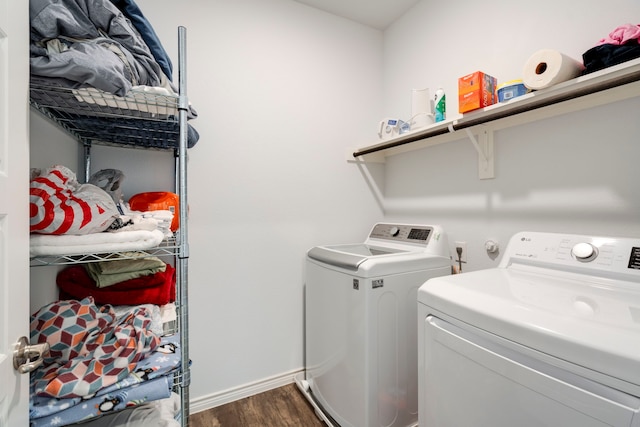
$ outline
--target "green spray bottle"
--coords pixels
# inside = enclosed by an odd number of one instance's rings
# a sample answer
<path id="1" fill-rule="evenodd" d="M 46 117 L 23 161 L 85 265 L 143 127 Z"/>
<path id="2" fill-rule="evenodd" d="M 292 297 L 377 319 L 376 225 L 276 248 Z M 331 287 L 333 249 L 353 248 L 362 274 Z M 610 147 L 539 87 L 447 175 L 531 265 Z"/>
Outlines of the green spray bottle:
<path id="1" fill-rule="evenodd" d="M 446 117 L 446 98 L 444 90 L 440 87 L 435 93 L 434 110 L 435 122 L 445 121 Z"/>

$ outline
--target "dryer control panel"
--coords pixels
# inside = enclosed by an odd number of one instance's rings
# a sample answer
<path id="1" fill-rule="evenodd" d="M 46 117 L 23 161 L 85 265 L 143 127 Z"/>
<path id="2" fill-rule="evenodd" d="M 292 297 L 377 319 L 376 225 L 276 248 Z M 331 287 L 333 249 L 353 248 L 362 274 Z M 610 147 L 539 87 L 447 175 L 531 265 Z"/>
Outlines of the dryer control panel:
<path id="1" fill-rule="evenodd" d="M 640 281 L 640 239 L 565 234 L 534 232 L 521 232 L 513 236 L 510 240 L 499 267 L 507 268 L 514 263 L 521 263 L 568 270 L 601 275 L 611 273 L 626 275 L 629 280 Z"/>

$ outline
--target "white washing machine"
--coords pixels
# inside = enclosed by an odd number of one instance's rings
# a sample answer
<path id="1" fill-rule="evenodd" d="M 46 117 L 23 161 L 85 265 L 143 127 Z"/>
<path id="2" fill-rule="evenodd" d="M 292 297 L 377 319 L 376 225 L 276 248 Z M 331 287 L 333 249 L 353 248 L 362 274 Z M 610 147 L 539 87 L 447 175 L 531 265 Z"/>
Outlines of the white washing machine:
<path id="1" fill-rule="evenodd" d="M 418 320 L 419 338 L 419 425 L 429 427 L 551 427 L 640 426 L 640 239 L 599 237 L 532 232 L 523 232 L 513 236 L 497 268 L 429 280 L 419 290 Z"/>
<path id="2" fill-rule="evenodd" d="M 305 302 L 305 376 L 303 389 L 329 425 L 364 427 L 384 426 L 395 427 L 417 425 L 417 415 L 417 290 L 428 278 L 450 274 L 451 263 L 446 235 L 441 227 L 433 225 L 379 224 L 374 226 L 365 242 L 357 244 L 315 247 L 307 252 Z"/>

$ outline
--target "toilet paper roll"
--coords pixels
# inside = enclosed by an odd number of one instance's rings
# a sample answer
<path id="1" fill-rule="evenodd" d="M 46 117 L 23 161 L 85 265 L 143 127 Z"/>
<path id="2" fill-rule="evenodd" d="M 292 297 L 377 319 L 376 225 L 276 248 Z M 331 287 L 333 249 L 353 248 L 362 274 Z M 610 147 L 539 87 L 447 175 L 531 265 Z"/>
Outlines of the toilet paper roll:
<path id="1" fill-rule="evenodd" d="M 535 90 L 543 89 L 574 78 L 580 75 L 584 67 L 581 62 L 555 50 L 549 49 L 542 49 L 532 54 L 525 64 L 523 71 L 523 82 L 527 88 Z"/>

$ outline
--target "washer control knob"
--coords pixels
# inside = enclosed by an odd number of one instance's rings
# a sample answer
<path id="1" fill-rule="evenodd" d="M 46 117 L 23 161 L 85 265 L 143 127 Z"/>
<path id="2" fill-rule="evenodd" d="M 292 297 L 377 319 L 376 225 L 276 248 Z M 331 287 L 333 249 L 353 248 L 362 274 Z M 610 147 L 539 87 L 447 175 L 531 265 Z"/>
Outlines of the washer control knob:
<path id="1" fill-rule="evenodd" d="M 394 226 L 392 227 L 391 227 L 389 231 L 391 236 L 394 237 L 398 236 L 400 229 L 398 227 Z"/>
<path id="2" fill-rule="evenodd" d="M 572 251 L 573 256 L 579 261 L 587 262 L 593 260 L 597 255 L 597 251 L 595 247 L 589 243 L 583 243 L 579 243 L 573 246 Z"/>

